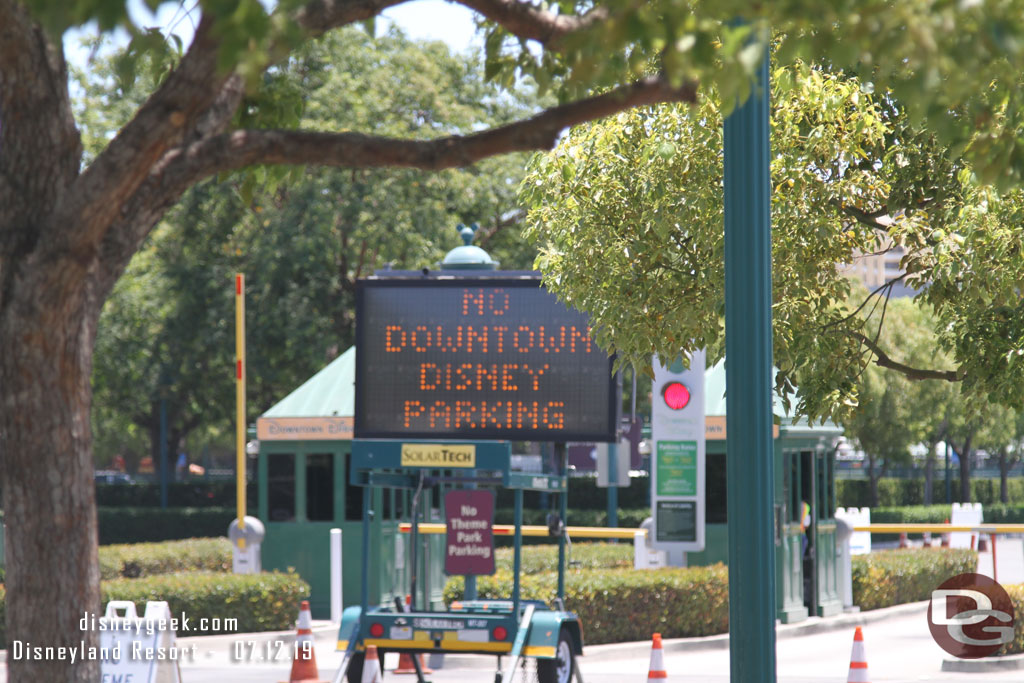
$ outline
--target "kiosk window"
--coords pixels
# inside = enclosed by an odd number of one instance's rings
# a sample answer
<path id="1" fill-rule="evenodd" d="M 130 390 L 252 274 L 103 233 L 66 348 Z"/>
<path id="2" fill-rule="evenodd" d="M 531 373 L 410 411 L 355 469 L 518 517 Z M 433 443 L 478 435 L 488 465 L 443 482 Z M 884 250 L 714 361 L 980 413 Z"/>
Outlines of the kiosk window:
<path id="1" fill-rule="evenodd" d="M 707 454 L 706 459 L 706 484 L 705 517 L 706 523 L 723 524 L 727 522 L 727 489 L 726 454 Z"/>
<path id="2" fill-rule="evenodd" d="M 268 459 L 268 508 L 270 521 L 277 522 L 295 521 L 296 496 L 295 491 L 295 454 L 269 454 Z"/>
<path id="3" fill-rule="evenodd" d="M 333 454 L 324 454 L 311 454 L 306 456 L 306 515 L 308 521 L 334 521 L 334 459 Z"/>
<path id="4" fill-rule="evenodd" d="M 351 454 L 345 454 L 345 497 L 344 501 L 345 521 L 358 521 L 362 520 L 362 512 L 364 488 L 360 486 L 354 486 L 350 483 L 351 467 Z"/>

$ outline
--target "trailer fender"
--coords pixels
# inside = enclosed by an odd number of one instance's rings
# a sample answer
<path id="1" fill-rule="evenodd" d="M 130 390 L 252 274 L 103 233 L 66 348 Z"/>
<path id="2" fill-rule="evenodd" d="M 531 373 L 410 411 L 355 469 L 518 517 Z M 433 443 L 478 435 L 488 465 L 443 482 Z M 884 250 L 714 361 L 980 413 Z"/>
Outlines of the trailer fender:
<path id="1" fill-rule="evenodd" d="M 561 630 L 565 629 L 569 634 L 575 655 L 582 655 L 582 632 L 577 614 L 553 611 L 540 611 L 534 613 L 527 641 L 524 650 L 524 655 L 545 659 L 554 658 Z"/>
<path id="2" fill-rule="evenodd" d="M 362 610 L 360 606 L 351 606 L 343 610 L 341 624 L 339 628 L 337 650 L 342 651 L 346 650 L 351 639 L 354 631 L 360 620 Z"/>

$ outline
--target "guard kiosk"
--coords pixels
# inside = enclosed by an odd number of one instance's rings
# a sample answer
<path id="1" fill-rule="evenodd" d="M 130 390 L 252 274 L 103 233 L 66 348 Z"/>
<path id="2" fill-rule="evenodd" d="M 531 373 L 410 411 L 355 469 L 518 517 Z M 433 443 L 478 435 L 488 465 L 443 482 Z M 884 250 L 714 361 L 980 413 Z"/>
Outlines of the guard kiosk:
<path id="1" fill-rule="evenodd" d="M 777 396 L 773 407 L 777 422 L 774 435 L 774 474 L 777 616 L 784 624 L 800 621 L 812 615 L 829 616 L 842 612 L 837 556 L 835 479 L 833 442 L 843 431 L 832 423 L 815 426 L 794 417 Z M 729 429 L 743 428 L 729 424 L 726 412 L 724 363 L 719 363 L 705 372 L 706 520 L 704 551 L 687 553 L 687 564 L 691 566 L 728 562 L 728 531 L 726 477 L 726 447 Z M 810 524 L 802 524 L 804 502 L 810 507 Z"/>
<path id="2" fill-rule="evenodd" d="M 258 516 L 267 531 L 262 543 L 262 562 L 264 570 L 295 571 L 311 585 L 310 605 L 313 618 L 325 619 L 330 617 L 330 582 L 329 541 L 331 528 L 342 529 L 342 594 L 345 607 L 359 602 L 362 577 L 360 555 L 364 488 L 350 484 L 355 365 L 355 350 L 353 346 L 257 419 Z M 411 516 L 411 500 L 407 492 L 391 490 L 376 496 L 372 508 L 371 530 L 376 540 L 371 549 L 373 571 L 367 579 L 374 602 L 388 602 L 398 595 L 404 597 L 410 574 L 408 535 L 398 533 L 398 524 Z M 421 588 L 428 604 L 441 605 L 445 578 L 441 569 L 442 538 L 422 537 L 418 554 L 422 579 Z M 418 502 L 420 520 L 438 521 L 441 515 L 435 489 L 425 491 Z"/>

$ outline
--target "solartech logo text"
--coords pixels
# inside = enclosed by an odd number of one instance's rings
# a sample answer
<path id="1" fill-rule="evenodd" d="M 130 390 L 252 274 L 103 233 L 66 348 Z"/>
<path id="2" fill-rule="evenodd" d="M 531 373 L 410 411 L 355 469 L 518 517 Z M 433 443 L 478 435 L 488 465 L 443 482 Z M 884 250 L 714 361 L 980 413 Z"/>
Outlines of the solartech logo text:
<path id="1" fill-rule="evenodd" d="M 950 578 L 932 592 L 928 613 L 928 621 L 931 634 L 939 646 L 952 655 L 964 659 L 977 659 L 994 654 L 1005 644 L 1011 642 L 1014 636 L 1014 613 L 1012 601 L 1002 586 L 990 578 L 979 574 L 967 573 Z"/>

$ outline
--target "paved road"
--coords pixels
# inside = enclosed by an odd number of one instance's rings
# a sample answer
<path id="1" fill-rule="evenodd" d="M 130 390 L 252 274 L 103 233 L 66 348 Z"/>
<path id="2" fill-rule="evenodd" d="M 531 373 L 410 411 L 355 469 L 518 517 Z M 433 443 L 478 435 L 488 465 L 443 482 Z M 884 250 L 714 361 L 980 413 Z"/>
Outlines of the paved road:
<path id="1" fill-rule="evenodd" d="M 945 654 L 931 639 L 923 608 L 912 608 L 892 611 L 883 619 L 863 626 L 871 682 L 906 683 L 924 681 L 967 683 L 1024 681 L 1024 670 L 980 673 L 953 673 L 940 671 Z M 243 645 L 251 636 L 179 639 L 180 647 L 195 645 L 196 658 L 184 660 L 181 667 L 183 683 L 270 683 L 289 680 L 290 664 L 283 652 L 276 662 L 239 662 L 253 657 Z M 778 683 L 846 683 L 853 635 L 852 625 L 833 631 L 796 635 L 781 630 L 777 645 Z M 665 653 L 667 683 L 728 683 L 729 651 L 718 638 L 694 647 L 693 641 L 667 639 Z M 599 646 L 588 648 L 587 655 L 579 660 L 586 683 L 620 683 L 645 680 L 649 666 L 649 646 L 643 643 L 632 646 Z M 435 683 L 491 683 L 494 679 L 495 657 L 448 657 L 445 667 L 428 677 Z M 342 655 L 333 650 L 334 631 L 326 629 L 317 631 L 317 660 L 322 678 L 330 682 Z M 397 676 L 388 671 L 384 680 L 414 683 L 414 676 Z M 273 646 L 256 645 L 256 654 L 269 654 L 272 660 L 277 654 Z M 6 667 L 0 668 L 0 683 L 6 683 Z M 394 655 L 389 655 L 386 669 L 394 668 Z M 524 676 L 516 676 L 516 682 L 527 680 Z"/>
<path id="2" fill-rule="evenodd" d="M 871 682 L 908 683 L 922 681 L 973 683 L 1005 681 L 1024 681 L 1024 670 L 980 673 L 953 673 L 940 671 L 945 654 L 931 639 L 923 609 L 905 613 L 863 626 Z M 777 670 L 779 683 L 846 683 L 854 632 L 851 627 L 834 631 L 779 638 L 777 646 Z M 588 648 L 588 654 L 579 660 L 586 683 L 619 683 L 645 680 L 649 666 L 649 648 L 642 644 L 633 648 L 601 647 Z M 666 640 L 665 660 L 669 683 L 728 683 L 729 653 L 724 647 L 706 647 L 690 651 L 678 651 L 688 644 Z M 182 668 L 184 683 L 222 683 L 226 678 L 243 683 L 287 680 L 288 666 L 263 665 L 259 667 L 227 664 L 215 655 Z M 495 658 L 449 658 L 447 666 L 428 677 L 434 683 L 493 682 Z M 341 655 L 330 650 L 330 644 L 322 638 L 318 642 L 317 657 L 323 679 L 330 681 Z M 414 682 L 414 676 L 396 676 L 388 671 L 386 680 Z M 388 670 L 393 665 L 389 655 Z M 525 678 L 517 675 L 517 683 Z"/>

